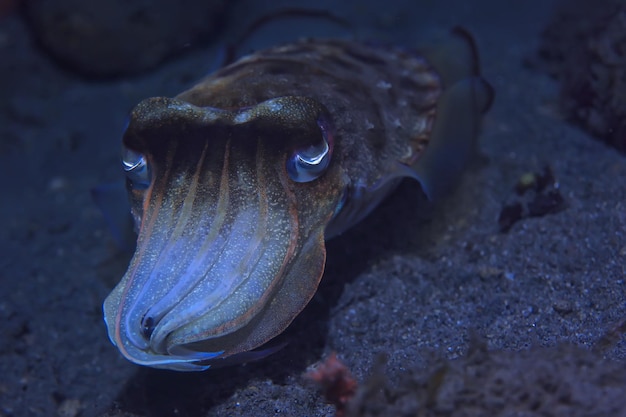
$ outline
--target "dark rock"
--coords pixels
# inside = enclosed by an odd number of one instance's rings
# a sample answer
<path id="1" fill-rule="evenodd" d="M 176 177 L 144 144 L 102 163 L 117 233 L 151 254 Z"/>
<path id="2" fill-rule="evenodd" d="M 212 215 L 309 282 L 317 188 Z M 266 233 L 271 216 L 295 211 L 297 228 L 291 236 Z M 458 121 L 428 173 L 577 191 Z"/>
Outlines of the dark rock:
<path id="1" fill-rule="evenodd" d="M 569 119 L 581 126 L 594 136 L 599 138 L 623 152 L 626 152 L 626 0 L 610 0 L 602 3 L 602 8 L 595 2 L 578 0 L 564 2 L 552 21 L 543 33 L 539 55 L 546 70 L 560 81 L 562 86 L 561 103 Z"/>
<path id="2" fill-rule="evenodd" d="M 215 31 L 218 20 L 225 8 L 225 0 L 209 0 L 205 1 L 187 0 L 172 1 L 164 0 L 106 0 L 96 1 L 68 0 L 32 0 L 24 3 L 25 16 L 42 47 L 65 66 L 88 76 L 105 77 L 137 73 L 153 67 L 167 57 L 177 53 L 201 39 L 205 39 Z"/>

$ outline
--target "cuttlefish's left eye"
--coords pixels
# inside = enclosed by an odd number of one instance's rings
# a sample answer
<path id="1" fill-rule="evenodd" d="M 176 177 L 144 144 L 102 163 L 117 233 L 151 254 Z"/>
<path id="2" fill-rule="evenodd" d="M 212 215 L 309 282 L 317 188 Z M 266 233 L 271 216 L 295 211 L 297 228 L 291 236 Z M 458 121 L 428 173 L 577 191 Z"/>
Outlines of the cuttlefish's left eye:
<path id="1" fill-rule="evenodd" d="M 145 189 L 149 187 L 150 183 L 150 176 L 149 167 L 145 157 L 142 153 L 133 150 L 123 146 L 122 151 L 122 165 L 126 175 L 135 189 Z"/>
<path id="2" fill-rule="evenodd" d="M 328 167 L 330 162 L 332 150 L 329 142 L 329 138 L 323 130 L 321 140 L 318 144 L 310 146 L 301 150 L 297 150 L 287 161 L 286 168 L 288 174 L 293 181 L 302 183 L 312 181 L 320 177 Z"/>

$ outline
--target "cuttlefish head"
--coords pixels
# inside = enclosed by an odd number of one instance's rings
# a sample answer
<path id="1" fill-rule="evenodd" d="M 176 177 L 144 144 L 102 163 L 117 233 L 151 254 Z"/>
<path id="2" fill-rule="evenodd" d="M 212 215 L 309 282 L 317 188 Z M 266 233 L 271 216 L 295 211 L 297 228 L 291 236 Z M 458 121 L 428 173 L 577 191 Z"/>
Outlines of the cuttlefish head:
<path id="1" fill-rule="evenodd" d="M 334 142 L 331 120 L 324 106 L 309 97 L 278 97 L 249 107 L 232 110 L 195 106 L 177 99 L 157 98 L 145 100 L 133 110 L 123 141 L 123 165 L 127 175 L 127 187 L 138 237 L 136 250 L 125 275 L 105 301 L 104 311 L 109 337 L 125 357 L 138 364 L 177 370 L 202 370 L 228 357 L 232 359 L 263 344 L 283 331 L 313 296 L 323 273 L 325 261 L 324 229 L 340 204 L 346 185 L 340 166 L 332 157 Z"/>

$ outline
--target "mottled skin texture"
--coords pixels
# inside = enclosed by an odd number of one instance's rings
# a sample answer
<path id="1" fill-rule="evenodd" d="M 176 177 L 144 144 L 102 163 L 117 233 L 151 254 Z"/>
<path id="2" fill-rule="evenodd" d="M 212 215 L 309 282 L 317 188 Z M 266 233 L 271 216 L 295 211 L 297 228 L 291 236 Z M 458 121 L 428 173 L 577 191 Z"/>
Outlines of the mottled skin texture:
<path id="1" fill-rule="evenodd" d="M 223 108 L 237 108 L 251 105 L 275 97 L 301 95 L 313 98 L 326 107 L 332 117 L 337 139 L 333 160 L 342 166 L 349 178 L 370 185 L 392 170 L 397 161 L 408 163 L 415 161 L 428 141 L 437 102 L 441 89 L 439 78 L 430 65 L 416 53 L 407 50 L 385 46 L 373 47 L 354 42 L 337 40 L 309 40 L 270 49 L 249 56 L 217 72 L 189 90 L 176 97 L 193 105 Z M 358 151 L 358 159 L 353 156 Z"/>
<path id="2" fill-rule="evenodd" d="M 128 359 L 140 364 L 179 370 L 201 370 L 220 361 L 255 357 L 248 352 L 280 334 L 311 299 L 323 274 L 326 253 L 324 239 L 347 228 L 365 216 L 404 177 L 416 178 L 428 189 L 423 167 L 441 178 L 458 171 L 457 162 L 444 169 L 447 159 L 441 159 L 449 137 L 463 159 L 475 140 L 477 121 L 490 100 L 481 98 L 474 80 L 479 80 L 475 64 L 443 66 L 439 75 L 423 57 L 405 50 L 337 40 L 312 40 L 261 51 L 224 68 L 174 99 L 158 98 L 146 100 L 133 109 L 123 146 L 144 156 L 151 177 L 147 188 L 128 182 L 132 211 L 138 231 L 137 249 L 125 276 L 105 302 L 105 316 L 111 340 Z M 290 158 L 306 149 L 327 142 L 331 161 L 320 177 L 308 182 L 296 182 L 286 168 Z M 474 61 L 472 42 L 464 38 L 459 41 L 469 61 Z M 442 125 L 454 116 L 461 131 Z M 437 150 L 428 152 L 420 168 L 420 157 L 428 147 Z M 436 146 L 428 146 L 434 132 Z M 455 85 L 446 90 L 446 80 Z"/>

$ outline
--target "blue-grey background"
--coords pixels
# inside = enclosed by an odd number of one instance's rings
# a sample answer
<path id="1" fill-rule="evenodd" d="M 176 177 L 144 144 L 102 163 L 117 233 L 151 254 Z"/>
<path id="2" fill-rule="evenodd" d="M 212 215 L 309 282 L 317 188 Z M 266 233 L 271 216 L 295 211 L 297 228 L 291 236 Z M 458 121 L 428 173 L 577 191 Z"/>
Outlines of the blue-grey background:
<path id="1" fill-rule="evenodd" d="M 535 55 L 541 31 L 549 21 L 554 5 L 549 1 L 431 0 L 343 1 L 297 1 L 267 2 L 240 0 L 232 4 L 219 29 L 201 46 L 189 47 L 153 69 L 136 75 L 100 80 L 86 78 L 60 66 L 39 48 L 18 12 L 0 19 L 0 412 L 0 416 L 122 416 L 333 415 L 333 409 L 301 374 L 334 350 L 360 380 L 367 378 L 378 352 L 388 354 L 387 374 L 392 381 L 407 370 L 428 366 L 433 354 L 452 360 L 466 353 L 473 333 L 486 342 L 489 349 L 520 350 L 571 343 L 588 348 L 625 316 L 626 228 L 626 163 L 623 156 L 565 122 L 558 108 L 558 86 L 553 79 L 522 64 Z M 281 352 L 256 363 L 192 375 L 140 368 L 124 360 L 107 339 L 100 303 L 123 274 L 129 256 L 116 249 L 100 212 L 89 197 L 95 185 L 122 179 L 119 160 L 120 136 L 128 111 L 144 97 L 176 95 L 216 67 L 224 47 L 253 20 L 282 5 L 327 8 L 352 22 L 359 38 L 391 41 L 410 46 L 428 34 L 461 24 L 477 37 L 484 75 L 496 89 L 496 102 L 484 121 L 480 157 L 447 199 L 424 214 L 410 186 L 404 186 L 356 229 L 328 243 L 328 265 L 320 291 L 283 337 L 289 344 Z M 521 174 L 542 169 L 546 164 L 552 166 L 567 204 L 566 211 L 517 223 L 508 234 L 498 233 L 497 216 Z M 307 36 L 340 36 L 346 32 L 327 22 L 288 18 L 254 34 L 241 52 Z M 623 340 L 603 354 L 618 361 L 626 356 L 626 345 Z"/>

